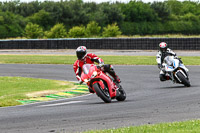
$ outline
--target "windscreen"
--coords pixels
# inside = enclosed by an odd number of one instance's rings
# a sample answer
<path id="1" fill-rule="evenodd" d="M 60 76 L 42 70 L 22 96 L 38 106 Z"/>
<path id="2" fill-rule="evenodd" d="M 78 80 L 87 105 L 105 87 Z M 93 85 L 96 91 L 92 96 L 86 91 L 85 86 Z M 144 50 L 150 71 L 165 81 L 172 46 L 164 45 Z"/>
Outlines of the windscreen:
<path id="1" fill-rule="evenodd" d="M 174 57 L 172 56 L 169 56 L 165 57 L 164 61 L 167 65 L 171 66 L 173 63 Z"/>
<path id="2" fill-rule="evenodd" d="M 84 74 L 88 74 L 91 66 L 91 64 L 84 64 L 83 66 L 83 70 Z"/>

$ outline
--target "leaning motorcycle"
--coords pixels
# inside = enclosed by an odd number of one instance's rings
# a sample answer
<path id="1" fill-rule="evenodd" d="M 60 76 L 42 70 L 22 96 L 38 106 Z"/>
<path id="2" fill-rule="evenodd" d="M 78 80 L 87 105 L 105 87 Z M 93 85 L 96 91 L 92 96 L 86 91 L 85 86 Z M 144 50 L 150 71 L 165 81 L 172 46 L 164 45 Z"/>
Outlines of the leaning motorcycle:
<path id="1" fill-rule="evenodd" d="M 102 71 L 102 67 L 99 66 L 94 64 L 84 64 L 82 68 L 83 68 L 83 70 L 81 76 L 81 80 L 86 83 L 89 88 L 90 89 L 95 93 L 96 93 L 98 97 L 100 97 L 105 103 L 109 103 L 113 100 L 111 99 L 115 99 L 119 101 L 124 101 L 126 98 L 126 94 L 124 90 L 120 84 L 116 82 L 107 74 Z"/>
<path id="2" fill-rule="evenodd" d="M 167 72 L 166 73 L 166 76 L 170 76 L 168 77 L 175 83 L 184 84 L 184 86 L 190 87 L 191 85 L 189 79 L 189 75 L 188 71 L 189 71 L 185 66 L 180 59 L 181 58 L 179 58 L 172 56 L 168 56 L 164 58 L 163 65 L 163 71 Z"/>

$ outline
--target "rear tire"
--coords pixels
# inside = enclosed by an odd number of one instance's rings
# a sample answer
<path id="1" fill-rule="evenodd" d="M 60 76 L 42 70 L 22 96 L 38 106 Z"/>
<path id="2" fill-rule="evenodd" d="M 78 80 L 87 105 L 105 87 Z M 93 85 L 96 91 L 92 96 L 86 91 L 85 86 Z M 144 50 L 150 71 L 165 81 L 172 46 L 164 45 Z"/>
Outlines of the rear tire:
<path id="1" fill-rule="evenodd" d="M 97 95 L 106 103 L 110 103 L 111 101 L 111 99 L 109 91 L 105 85 L 105 89 L 102 89 L 100 85 L 97 83 L 96 82 L 93 86 L 95 90 Z"/>
<path id="2" fill-rule="evenodd" d="M 180 72 L 178 72 L 177 75 L 184 85 L 185 86 L 190 87 L 191 85 L 188 79 L 186 79 L 184 75 Z"/>

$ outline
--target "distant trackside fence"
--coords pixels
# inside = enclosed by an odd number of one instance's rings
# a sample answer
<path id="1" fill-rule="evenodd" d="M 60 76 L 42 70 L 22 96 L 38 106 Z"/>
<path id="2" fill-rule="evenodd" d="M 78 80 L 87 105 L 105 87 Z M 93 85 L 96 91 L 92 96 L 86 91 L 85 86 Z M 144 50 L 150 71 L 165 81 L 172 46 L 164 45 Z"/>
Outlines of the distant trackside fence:
<path id="1" fill-rule="evenodd" d="M 12 40 L 0 40 L 0 49 L 76 49 L 78 46 L 83 45 L 90 49 L 114 49 L 121 50 L 119 49 L 127 50 L 131 49 L 140 50 L 153 50 L 158 49 L 158 44 L 161 42 L 167 42 L 171 49 L 178 50 L 200 50 L 200 38 L 105 38 L 101 39 L 97 38 L 82 38 L 80 39 L 32 39 Z"/>

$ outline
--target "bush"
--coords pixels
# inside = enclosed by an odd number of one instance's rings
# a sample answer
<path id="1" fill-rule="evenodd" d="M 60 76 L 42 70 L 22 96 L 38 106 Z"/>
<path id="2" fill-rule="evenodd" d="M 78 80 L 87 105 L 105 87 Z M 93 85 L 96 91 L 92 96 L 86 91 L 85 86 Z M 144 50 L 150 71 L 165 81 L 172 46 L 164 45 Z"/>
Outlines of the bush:
<path id="1" fill-rule="evenodd" d="M 25 28 L 25 31 L 24 36 L 27 38 L 31 39 L 32 37 L 32 39 L 37 38 L 42 38 L 44 34 L 43 30 L 39 25 L 31 23 L 28 23 Z"/>
<path id="2" fill-rule="evenodd" d="M 119 28 L 116 23 L 115 23 L 111 25 L 107 25 L 109 26 L 103 28 L 103 32 L 102 35 L 103 33 L 103 37 L 117 37 L 115 36 L 121 35 L 122 32 L 119 30 Z"/>
<path id="3" fill-rule="evenodd" d="M 97 25 L 99 24 L 94 21 L 91 21 L 88 25 L 87 23 L 86 32 L 89 37 L 93 36 L 97 36 L 100 35 L 101 27 Z"/>
<path id="4" fill-rule="evenodd" d="M 77 26 L 73 27 L 69 30 L 68 35 L 69 33 L 69 37 L 76 38 L 80 38 L 78 37 L 82 38 L 80 37 L 86 37 L 86 31 L 84 26 Z"/>
<path id="5" fill-rule="evenodd" d="M 50 31 L 45 32 L 45 36 L 48 38 L 66 38 L 67 36 L 67 32 L 64 25 L 63 24 L 59 24 L 59 23 L 55 25 L 50 29 Z"/>

